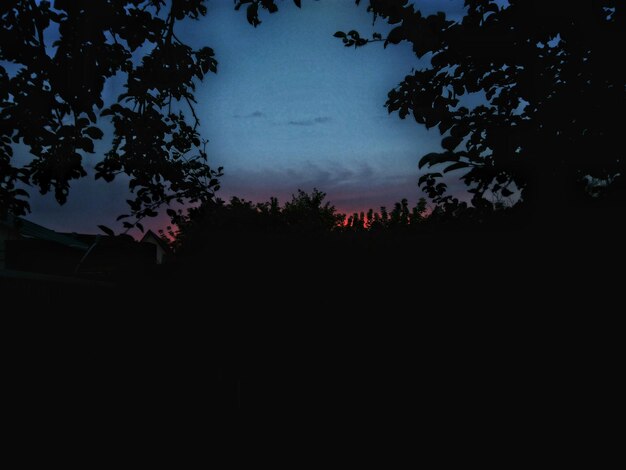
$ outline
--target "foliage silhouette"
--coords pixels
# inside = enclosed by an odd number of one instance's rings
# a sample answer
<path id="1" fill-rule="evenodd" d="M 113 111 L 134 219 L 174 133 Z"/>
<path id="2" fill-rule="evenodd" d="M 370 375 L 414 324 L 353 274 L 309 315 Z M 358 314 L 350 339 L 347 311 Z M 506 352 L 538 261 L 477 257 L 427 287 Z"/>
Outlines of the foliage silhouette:
<path id="1" fill-rule="evenodd" d="M 240 268 L 253 273 L 268 267 L 289 266 L 293 269 L 316 267 L 327 275 L 329 266 L 338 259 L 349 259 L 356 266 L 369 256 L 407 258 L 419 246 L 443 246 L 449 242 L 455 246 L 446 248 L 451 260 L 453 252 L 461 260 L 472 254 L 471 250 L 465 253 L 459 236 L 476 248 L 487 243 L 495 249 L 498 245 L 484 234 L 508 233 L 507 240 L 514 236 L 532 240 L 523 230 L 524 219 L 519 217 L 519 210 L 498 204 L 477 208 L 464 202 L 454 203 L 445 202 L 429 206 L 425 198 L 420 198 L 414 206 L 410 207 L 406 198 L 396 203 L 390 211 L 384 206 L 377 211 L 371 209 L 348 215 L 338 212 L 334 206 L 325 200 L 327 194 L 315 188 L 310 194 L 301 190 L 282 206 L 276 198 L 271 198 L 269 202 L 257 203 L 234 197 L 227 203 L 219 199 L 191 209 L 186 213 L 180 211 L 174 219 L 178 227 L 161 233 L 162 237 L 170 243 L 184 269 L 172 278 L 202 270 L 205 263 L 209 262 L 234 275 Z M 419 250 L 420 263 L 436 269 L 447 269 L 441 258 L 433 259 L 429 250 Z M 370 264 L 372 279 L 378 279 L 375 267 Z M 206 275 L 198 272 L 198 280 Z"/>
<path id="2" fill-rule="evenodd" d="M 248 22 L 255 27 L 261 24 L 259 13 L 259 8 L 267 11 L 270 13 L 275 13 L 279 10 L 275 0 L 234 0 L 235 6 L 235 10 L 239 10 L 242 6 L 246 5 L 246 17 Z M 293 3 L 299 8 L 301 8 L 301 0 L 293 0 Z"/>
<path id="3" fill-rule="evenodd" d="M 395 250 L 406 244 L 413 244 L 417 238 L 449 229 L 471 231 L 476 229 L 476 222 L 481 221 L 482 230 L 506 219 L 510 211 L 493 209 L 488 213 L 482 210 L 480 219 L 477 215 L 477 210 L 465 203 L 453 206 L 440 204 L 429 209 L 425 198 L 421 198 L 414 207 L 410 207 L 406 198 L 395 204 L 391 212 L 382 206 L 378 212 L 371 209 L 347 216 L 337 211 L 333 205 L 325 201 L 326 194 L 315 188 L 310 194 L 300 189 L 290 200 L 281 206 L 275 197 L 264 203 L 255 203 L 234 197 L 227 203 L 219 199 L 191 209 L 185 215 L 181 210 L 175 218 L 178 230 L 168 227 L 168 233 L 161 232 L 164 239 L 169 241 L 180 259 L 185 259 L 193 264 L 202 263 L 201 259 L 206 255 L 215 256 L 215 247 L 220 247 L 220 252 L 225 258 L 223 265 L 230 265 L 235 257 L 248 267 L 253 258 L 261 264 L 266 263 L 275 264 L 282 260 L 291 263 L 290 256 L 306 252 L 306 261 L 315 264 L 339 256 L 360 256 L 359 250 L 378 250 L 396 242 L 402 243 Z M 491 223 L 486 224 L 484 219 L 489 219 Z"/>
<path id="4" fill-rule="evenodd" d="M 128 201 L 130 213 L 119 217 L 139 219 L 156 215 L 156 207 L 173 201 L 204 202 L 213 198 L 222 169 L 212 170 L 207 164 L 207 155 L 198 132 L 198 120 L 193 107 L 195 83 L 209 73 L 218 71 L 213 49 L 206 47 L 195 50 L 180 41 L 176 34 L 177 24 L 186 19 L 197 19 L 207 14 L 203 0 L 136 0 L 84 2 L 57 1 L 7 0 L 0 4 L 0 173 L 0 211 L 22 215 L 29 211 L 28 193 L 19 185 L 36 186 L 42 194 L 53 191 L 58 202 L 64 204 L 68 198 L 71 181 L 86 176 L 83 161 L 84 154 L 94 153 L 94 142 L 104 137 L 98 115 L 110 117 L 114 130 L 113 146 L 95 166 L 95 177 L 109 182 L 122 172 L 130 177 L 129 187 L 136 197 Z M 106 82 L 116 75 L 126 78 L 125 91 L 113 104 L 104 103 L 103 92 Z M 13 147 L 21 143 L 28 147 L 32 159 L 25 166 L 14 166 Z M 190 123 L 181 110 L 187 107 L 194 119 Z M 55 29 L 59 37 L 50 45 Z M 133 223 L 124 221 L 125 228 L 134 227 Z"/>
<path id="5" fill-rule="evenodd" d="M 442 167 L 444 172 L 431 172 L 421 177 L 419 184 L 436 203 L 459 204 L 441 180 L 445 172 L 458 171 L 473 196 L 474 207 L 489 205 L 491 196 L 507 199 L 518 194 L 522 201 L 536 208 L 546 204 L 573 205 L 590 196 L 608 201 L 623 201 L 626 194 L 626 172 L 620 121 L 615 117 L 626 108 L 626 80 L 615 68 L 616 57 L 612 46 L 623 43 L 626 35 L 625 7 L 615 0 L 571 2 L 561 1 L 541 2 L 522 0 L 510 0 L 505 7 L 494 0 L 465 0 L 466 11 L 460 21 L 451 21 L 442 13 L 424 17 L 420 11 L 420 2 L 370 0 L 367 11 L 395 26 L 385 38 L 376 33 L 370 38 L 362 38 L 357 31 L 335 33 L 347 47 L 360 47 L 372 42 L 383 42 L 385 47 L 406 41 L 410 43 L 416 56 L 424 61 L 424 67 L 411 73 L 389 94 L 386 104 L 389 112 L 397 112 L 402 119 L 412 114 L 417 123 L 440 130 L 444 152 L 424 155 L 419 167 Z M 482 103 L 470 108 L 465 97 L 482 96 Z"/>
<path id="6" fill-rule="evenodd" d="M 345 216 L 337 212 L 335 207 L 325 200 L 326 194 L 314 188 L 311 194 L 299 190 L 282 208 L 276 198 L 271 198 L 269 202 L 255 203 L 234 197 L 227 204 L 220 199 L 208 202 L 198 207 L 190 209 L 187 214 L 179 212 L 174 219 L 178 227 L 178 232 L 170 231 L 169 235 L 173 241 L 173 246 L 179 254 L 195 253 L 203 250 L 207 243 L 220 234 L 226 234 L 226 240 L 230 240 L 234 237 L 257 238 L 268 240 L 276 236 L 289 237 L 300 235 L 308 236 L 338 231 L 344 226 Z"/>

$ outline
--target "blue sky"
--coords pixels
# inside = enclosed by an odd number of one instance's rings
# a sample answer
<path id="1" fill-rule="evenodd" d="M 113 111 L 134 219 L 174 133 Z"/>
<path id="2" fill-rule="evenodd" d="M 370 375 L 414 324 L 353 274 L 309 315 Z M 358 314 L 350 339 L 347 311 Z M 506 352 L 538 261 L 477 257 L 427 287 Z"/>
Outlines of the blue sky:
<path id="1" fill-rule="evenodd" d="M 211 164 L 226 169 L 219 197 L 226 199 L 234 195 L 254 200 L 265 200 L 276 195 L 283 202 L 299 188 L 309 191 L 315 186 L 328 193 L 329 199 L 344 212 L 392 204 L 404 197 L 414 202 L 419 196 L 417 162 L 424 153 L 441 150 L 437 130 L 427 131 L 412 119 L 400 120 L 396 114 L 389 115 L 384 107 L 387 94 L 411 69 L 420 65 L 407 44 L 384 48 L 379 43 L 358 50 L 346 48 L 332 35 L 338 30 L 358 29 L 365 36 L 375 30 L 383 34 L 391 27 L 379 21 L 373 26 L 364 4 L 357 8 L 352 0 L 304 0 L 300 10 L 290 1 L 278 2 L 280 10 L 275 15 L 263 14 L 261 26 L 254 28 L 247 23 L 244 11 L 234 12 L 232 0 L 208 1 L 208 13 L 205 18 L 179 26 L 178 36 L 195 47 L 206 45 L 214 48 L 219 63 L 218 74 L 209 76 L 197 88 L 198 111 Z M 124 179 L 108 184 L 87 178 L 74 184 L 67 204 L 59 207 L 51 196 L 32 195 L 32 220 L 58 230 L 92 232 L 102 223 L 115 227 L 115 216 L 125 211 L 127 195 Z M 463 5 L 459 0 L 420 1 L 425 14 L 440 10 L 458 14 Z M 120 93 L 119 83 L 111 82 L 106 91 L 111 97 Z M 86 166 L 91 168 L 100 157 L 96 152 Z M 159 219 L 145 225 L 156 228 L 164 222 Z M 97 146 L 97 152 L 105 151 L 109 141 Z"/>

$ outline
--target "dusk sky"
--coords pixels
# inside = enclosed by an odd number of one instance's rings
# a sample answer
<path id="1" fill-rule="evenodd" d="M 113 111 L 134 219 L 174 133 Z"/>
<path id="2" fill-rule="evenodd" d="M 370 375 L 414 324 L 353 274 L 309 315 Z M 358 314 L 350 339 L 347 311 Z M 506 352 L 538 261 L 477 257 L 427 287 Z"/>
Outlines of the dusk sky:
<path id="1" fill-rule="evenodd" d="M 198 111 L 211 165 L 224 167 L 225 174 L 218 196 L 227 200 L 233 195 L 261 202 L 276 195 L 282 203 L 300 188 L 309 192 L 314 186 L 326 192 L 330 201 L 343 212 L 388 206 L 404 197 L 413 202 L 421 195 L 417 186 L 419 158 L 426 153 L 441 150 L 437 130 L 428 131 L 409 118 L 403 121 L 395 114 L 389 115 L 384 105 L 387 94 L 412 68 L 421 66 L 406 43 L 384 49 L 381 43 L 358 49 L 346 48 L 332 35 L 337 31 L 355 29 L 367 36 L 376 31 L 384 34 L 391 28 L 380 20 L 372 27 L 372 18 L 363 5 L 356 7 L 353 0 L 304 0 L 300 10 L 290 0 L 279 3 L 280 12 L 270 15 L 264 12 L 261 25 L 255 29 L 247 23 L 244 11 L 234 11 L 232 0 L 208 1 L 207 17 L 180 25 L 177 35 L 195 47 L 206 45 L 214 49 L 219 63 L 217 75 L 209 75 L 197 88 Z M 126 211 L 127 180 L 119 179 L 112 183 L 93 180 L 92 176 L 73 183 L 68 203 L 60 207 L 51 195 L 40 197 L 36 190 L 31 191 L 32 212 L 28 218 L 53 229 L 65 231 L 96 232 L 98 223 L 117 228 L 114 217 Z M 420 2 L 426 14 L 441 10 L 453 15 L 461 12 L 462 0 L 433 0 Z M 87 158 L 85 167 L 92 169 L 111 143 L 106 137 Z M 110 99 L 123 91 L 119 80 L 108 83 L 106 92 Z M 163 216 L 144 224 L 159 229 L 168 223 Z"/>

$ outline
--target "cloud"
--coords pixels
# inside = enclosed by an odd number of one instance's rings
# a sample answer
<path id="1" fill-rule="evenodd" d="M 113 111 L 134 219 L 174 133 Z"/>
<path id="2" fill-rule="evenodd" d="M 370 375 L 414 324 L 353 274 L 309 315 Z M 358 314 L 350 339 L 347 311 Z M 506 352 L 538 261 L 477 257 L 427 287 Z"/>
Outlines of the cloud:
<path id="1" fill-rule="evenodd" d="M 320 116 L 313 119 L 297 120 L 292 120 L 288 122 L 288 125 L 301 126 L 312 126 L 318 124 L 322 124 L 331 121 L 331 117 L 324 116 Z"/>
<path id="2" fill-rule="evenodd" d="M 425 196 L 416 184 L 421 174 L 417 169 L 409 172 L 391 172 L 383 166 L 355 161 L 348 162 L 330 161 L 320 162 L 306 161 L 290 168 L 275 168 L 269 167 L 254 169 L 234 169 L 227 171 L 221 182 L 222 187 L 217 196 L 228 201 L 232 195 L 256 202 L 268 201 L 271 196 L 277 197 L 281 203 L 287 202 L 298 189 L 310 192 L 314 187 L 328 194 L 327 199 L 341 212 L 350 214 L 354 212 L 366 211 L 370 208 L 377 210 L 382 206 L 392 209 L 395 203 L 406 197 L 412 207 L 420 197 Z M 471 196 L 463 182 L 453 175 L 449 175 L 444 181 L 448 184 L 449 193 L 462 200 L 469 202 Z"/>
<path id="3" fill-rule="evenodd" d="M 234 118 L 243 119 L 251 119 L 265 117 L 265 114 L 262 112 L 257 110 L 249 114 L 243 115 L 237 114 L 233 115 Z"/>
<path id="4" fill-rule="evenodd" d="M 217 195 L 227 201 L 232 195 L 255 201 L 267 201 L 271 195 L 277 197 L 281 203 L 288 201 L 298 188 L 308 192 L 315 188 L 326 192 L 329 200 L 341 212 L 350 213 L 371 208 L 377 209 L 383 205 L 389 207 L 406 197 L 413 205 L 422 194 L 417 186 L 418 173 L 408 174 L 390 174 L 386 171 L 366 163 L 355 163 L 347 165 L 333 162 L 321 164 L 310 161 L 293 168 L 283 169 L 233 170 L 232 174 L 227 171 L 222 181 L 222 189 Z"/>

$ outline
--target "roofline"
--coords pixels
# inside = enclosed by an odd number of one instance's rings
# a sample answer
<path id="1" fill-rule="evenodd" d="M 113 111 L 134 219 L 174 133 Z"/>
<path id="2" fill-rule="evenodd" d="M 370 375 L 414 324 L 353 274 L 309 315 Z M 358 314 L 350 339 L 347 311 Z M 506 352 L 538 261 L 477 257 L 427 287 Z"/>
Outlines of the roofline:
<path id="1" fill-rule="evenodd" d="M 151 234 L 157 241 L 157 242 L 161 248 L 165 251 L 169 252 L 171 251 L 171 247 L 164 242 L 161 238 L 150 229 L 148 229 L 140 241 L 140 243 L 146 242 L 145 241 L 145 239 Z"/>
<path id="2" fill-rule="evenodd" d="M 22 237 L 27 238 L 45 240 L 85 251 L 88 249 L 88 245 L 72 237 L 60 233 L 20 217 L 8 214 L 4 217 L 0 218 L 0 224 L 18 231 Z"/>

